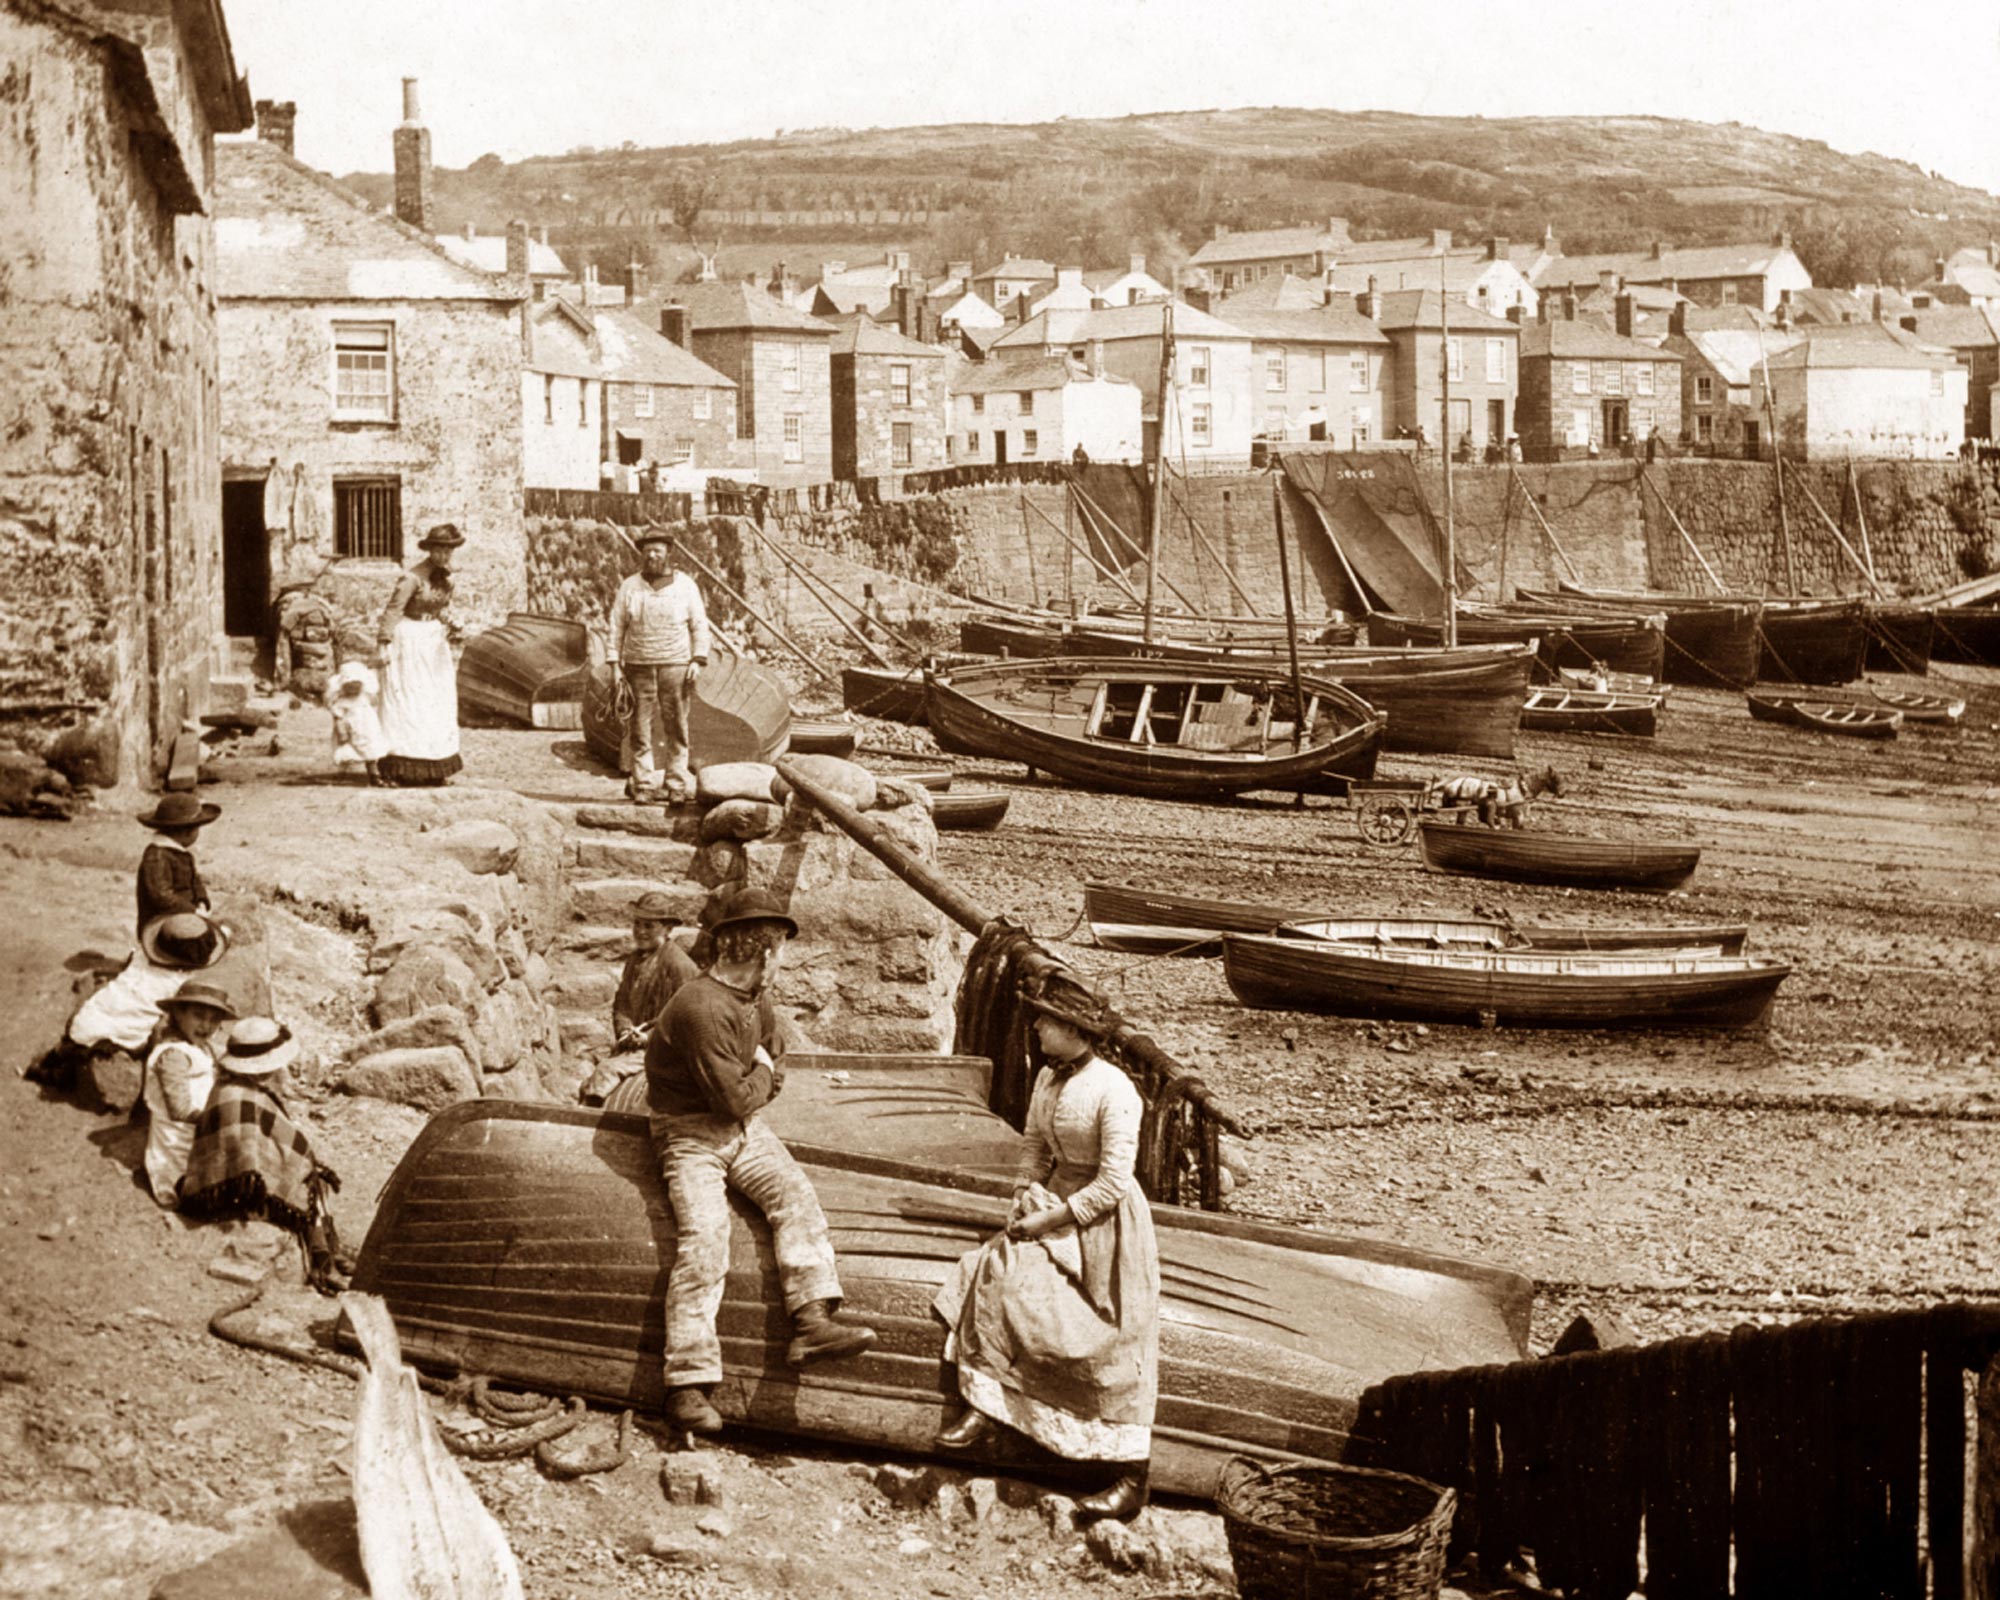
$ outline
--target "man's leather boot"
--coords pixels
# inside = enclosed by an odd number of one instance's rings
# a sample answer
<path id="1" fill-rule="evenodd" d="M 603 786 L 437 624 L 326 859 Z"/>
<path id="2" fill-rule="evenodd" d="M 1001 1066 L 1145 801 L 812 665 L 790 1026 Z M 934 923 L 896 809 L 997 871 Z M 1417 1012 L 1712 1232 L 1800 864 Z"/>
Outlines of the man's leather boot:
<path id="1" fill-rule="evenodd" d="M 968 1407 L 964 1413 L 939 1432 L 935 1441 L 939 1447 L 952 1450 L 964 1450 L 972 1448 L 987 1439 L 993 1431 L 993 1425 L 985 1415 L 975 1408 Z"/>
<path id="2" fill-rule="evenodd" d="M 1089 1520 L 1106 1518 L 1129 1521 L 1145 1507 L 1149 1499 L 1149 1464 L 1145 1462 L 1127 1463 L 1118 1477 L 1103 1490 L 1076 1501 L 1076 1513 L 1081 1518 Z"/>
<path id="3" fill-rule="evenodd" d="M 722 1431 L 725 1422 L 701 1387 L 688 1386 L 674 1388 L 668 1392 L 667 1419 L 672 1426 L 692 1434 L 713 1435 Z"/>
<path id="4" fill-rule="evenodd" d="M 831 1301 L 819 1300 L 802 1305 L 794 1317 L 795 1333 L 787 1349 L 787 1363 L 794 1368 L 861 1353 L 876 1343 L 876 1333 L 868 1327 L 834 1320 Z"/>

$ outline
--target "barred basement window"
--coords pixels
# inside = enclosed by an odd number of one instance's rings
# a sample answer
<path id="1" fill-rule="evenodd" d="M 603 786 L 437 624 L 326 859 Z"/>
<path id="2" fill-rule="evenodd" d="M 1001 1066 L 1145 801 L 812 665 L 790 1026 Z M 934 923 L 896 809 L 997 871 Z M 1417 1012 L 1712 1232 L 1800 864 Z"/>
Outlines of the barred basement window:
<path id="1" fill-rule="evenodd" d="M 668 451 L 669 464 L 678 465 L 692 464 L 694 457 L 694 442 L 685 438 L 672 441 Z"/>
<path id="2" fill-rule="evenodd" d="M 400 510 L 400 480 L 396 478 L 335 479 L 334 486 L 335 553 L 336 557 L 403 561 L 403 541 Z"/>

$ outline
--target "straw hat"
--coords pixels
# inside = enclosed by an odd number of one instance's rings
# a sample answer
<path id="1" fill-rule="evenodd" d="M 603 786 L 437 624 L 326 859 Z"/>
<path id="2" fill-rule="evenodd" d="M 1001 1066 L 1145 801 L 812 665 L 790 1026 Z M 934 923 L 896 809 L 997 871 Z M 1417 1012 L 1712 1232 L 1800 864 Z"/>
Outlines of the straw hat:
<path id="1" fill-rule="evenodd" d="M 179 791 L 163 795 L 151 812 L 136 818 L 141 825 L 158 830 L 166 830 L 205 826 L 217 819 L 222 811 L 219 805 L 202 802 L 195 793 Z"/>
<path id="2" fill-rule="evenodd" d="M 201 979 L 189 979 L 172 995 L 159 1002 L 162 1009 L 185 1007 L 201 1007 L 217 1014 L 221 1019 L 234 1021 L 238 1016 L 228 992 L 217 983 Z"/>
<path id="3" fill-rule="evenodd" d="M 721 903 L 718 916 L 709 926 L 710 933 L 718 935 L 727 927 L 756 922 L 774 922 L 783 926 L 788 937 L 797 937 L 798 925 L 775 895 L 761 889 L 743 888 Z"/>
<path id="4" fill-rule="evenodd" d="M 268 1016 L 251 1016 L 238 1021 L 232 1029 L 227 1046 L 217 1061 L 220 1066 L 239 1076 L 266 1076 L 284 1069 L 298 1057 L 298 1042 L 286 1027 Z"/>
<path id="5" fill-rule="evenodd" d="M 456 548 L 466 543 L 465 537 L 455 524 L 445 522 L 430 529 L 418 542 L 419 548 L 427 549 Z"/>
<path id="6" fill-rule="evenodd" d="M 1056 995 L 1024 993 L 1020 995 L 1021 1002 L 1037 1014 L 1051 1017 L 1068 1025 L 1089 1038 L 1102 1040 L 1109 1037 L 1118 1026 L 1118 1019 L 1108 1006 L 1072 982 L 1063 982 L 1062 987 L 1065 992 Z"/>
<path id="7" fill-rule="evenodd" d="M 146 925 L 140 935 L 140 945 L 147 958 L 156 965 L 197 970 L 213 966 L 228 949 L 228 933 L 223 925 L 199 913 L 183 912 L 155 918 Z"/>

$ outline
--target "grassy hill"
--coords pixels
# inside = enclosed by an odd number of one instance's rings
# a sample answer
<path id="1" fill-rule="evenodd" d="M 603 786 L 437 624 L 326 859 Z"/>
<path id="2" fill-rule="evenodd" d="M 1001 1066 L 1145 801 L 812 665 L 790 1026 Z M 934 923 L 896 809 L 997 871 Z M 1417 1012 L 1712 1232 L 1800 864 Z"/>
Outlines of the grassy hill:
<path id="1" fill-rule="evenodd" d="M 574 255 L 609 266 L 635 256 L 672 269 L 691 261 L 690 238 L 731 247 L 728 269 L 842 254 L 852 261 L 891 244 L 911 249 L 924 271 L 949 257 L 996 258 L 1004 248 L 1069 264 L 1108 265 L 1143 249 L 1157 272 L 1183 259 L 1220 225 L 1241 230 L 1343 214 L 1359 237 L 1398 237 L 1449 227 L 1460 237 L 1537 238 L 1548 225 L 1570 252 L 1728 241 L 1786 228 L 1818 283 L 1920 282 L 1937 253 L 2000 236 L 2000 198 L 1893 159 L 1748 127 L 1643 117 L 1461 118 L 1249 107 L 1095 120 L 785 132 L 776 139 L 654 149 L 581 150 L 507 164 L 494 155 L 436 177 L 442 224 L 496 231 L 512 216 L 543 226 Z M 348 181 L 384 205 L 391 195 L 387 174 L 354 174 Z"/>

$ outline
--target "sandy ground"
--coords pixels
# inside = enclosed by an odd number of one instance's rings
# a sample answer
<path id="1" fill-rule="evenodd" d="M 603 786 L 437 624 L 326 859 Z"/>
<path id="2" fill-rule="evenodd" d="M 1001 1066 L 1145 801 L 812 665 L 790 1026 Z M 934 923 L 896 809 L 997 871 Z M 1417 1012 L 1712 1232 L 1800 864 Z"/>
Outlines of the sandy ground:
<path id="1" fill-rule="evenodd" d="M 1521 765 L 1556 764 L 1569 796 L 1540 810 L 1537 826 L 1695 840 L 1705 854 L 1689 890 L 1670 897 L 1566 893 L 1437 875 L 1414 851 L 1365 847 L 1344 803 L 1266 800 L 1212 808 L 1108 798 L 1025 780 L 1017 767 L 955 762 L 1014 794 L 999 832 L 945 836 L 943 870 L 987 908 L 1022 918 L 1102 982 L 1254 1128 L 1258 1177 L 1235 1198 L 1240 1211 L 1464 1254 L 1531 1273 L 1542 1283 L 1539 1346 L 1578 1308 L 1610 1309 L 1646 1338 L 1818 1311 L 1999 1295 L 2000 1095 L 2000 674 L 1948 667 L 1935 679 L 1972 699 L 1964 727 L 1872 745 L 1750 723 L 1738 697 L 1677 689 L 1654 741 L 1523 736 Z M 9 1072 L 0 1093 L 0 1595 L 145 1596 L 153 1580 L 301 1500 L 344 1495 L 352 1390 L 345 1378 L 243 1353 L 204 1332 L 206 1318 L 240 1291 L 207 1273 L 224 1241 L 158 1213 L 134 1180 L 135 1130 L 41 1094 Z M 1236 1007 L 1215 961 L 1134 958 L 1094 949 L 1077 921 L 1088 877 L 1361 913 L 1505 909 L 1525 920 L 1748 920 L 1754 949 L 1794 963 L 1767 1030 L 1743 1034 L 1566 1033 L 1366 1023 Z M 651 1437 L 616 1474 L 563 1485 L 517 1463 L 471 1469 L 508 1531 L 536 1596 L 835 1594 L 945 1596 L 1200 1593 L 1194 1580 L 1109 1574 L 1072 1533 L 1025 1504 L 976 1526 L 893 1505 L 871 1480 L 878 1463 L 757 1440 L 714 1452 L 728 1528 L 697 1533 L 698 1509 L 665 1503 Z M 55 1036 L 69 1003 L 68 956 L 125 938 L 139 829 L 102 814 L 70 824 L 0 824 L 0 998 L 16 1065 Z M 337 815 L 362 847 L 395 820 L 380 796 L 313 783 L 324 719 L 293 713 L 278 757 L 239 760 L 216 794 L 246 826 L 216 829 L 215 886 L 248 894 L 269 889 L 257 830 Z M 380 1184 L 421 1122 L 415 1112 L 335 1096 L 312 1110 L 330 1158 L 346 1178 L 337 1215 L 358 1241 Z M 469 733 L 469 778 L 557 801 L 607 798 L 614 786 L 579 758 L 575 735 Z M 326 974 L 278 973 L 279 999 L 336 1033 L 355 981 L 330 930 Z M 330 1307 L 289 1283 L 271 1296 L 273 1331 L 303 1329 Z M 868 724 L 868 746 L 910 748 L 908 731 Z M 1436 775 L 1449 763 L 1390 760 L 1383 776 Z"/>

